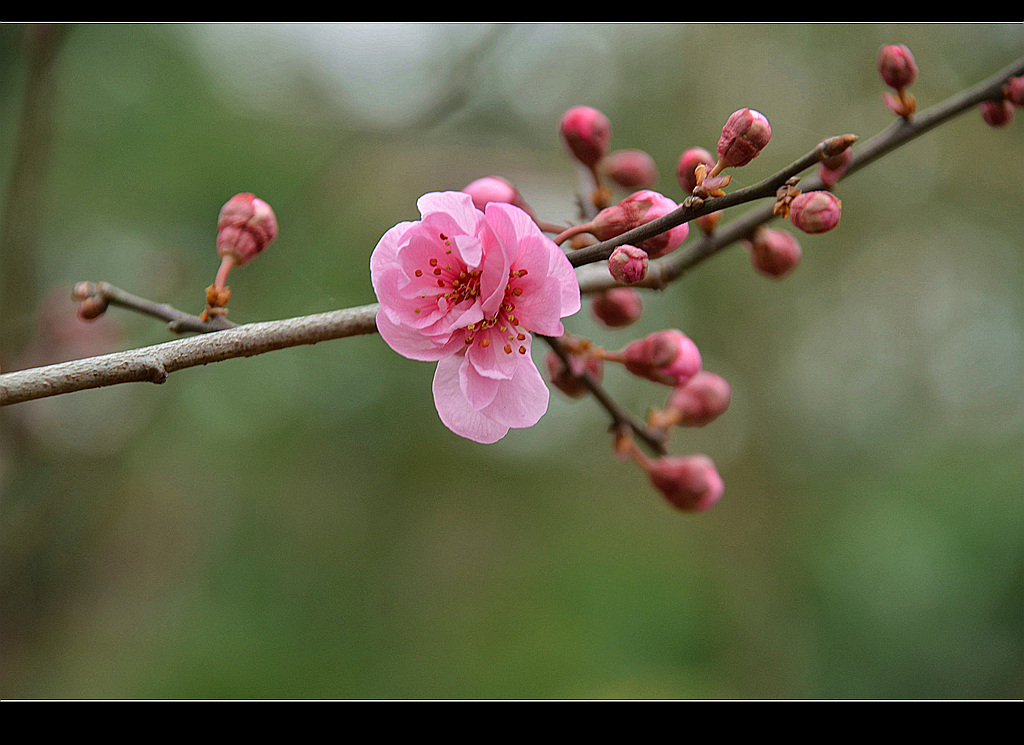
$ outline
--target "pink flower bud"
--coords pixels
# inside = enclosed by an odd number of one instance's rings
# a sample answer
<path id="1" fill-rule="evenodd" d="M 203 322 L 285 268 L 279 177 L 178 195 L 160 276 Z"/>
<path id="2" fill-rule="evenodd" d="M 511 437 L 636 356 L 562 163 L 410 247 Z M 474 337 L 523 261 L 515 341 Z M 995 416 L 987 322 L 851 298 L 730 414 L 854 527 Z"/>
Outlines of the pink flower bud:
<path id="1" fill-rule="evenodd" d="M 608 327 L 616 328 L 628 326 L 637 321 L 642 315 L 642 301 L 639 293 L 635 289 L 624 287 L 619 287 L 595 294 L 592 299 L 591 310 L 593 317 L 600 323 Z"/>
<path id="2" fill-rule="evenodd" d="M 841 214 L 841 201 L 832 193 L 825 191 L 812 191 L 802 193 L 792 200 L 789 211 L 789 218 L 793 225 L 804 232 L 813 234 L 830 231 L 838 225 Z"/>
<path id="3" fill-rule="evenodd" d="M 233 256 L 236 265 L 243 266 L 276 239 L 278 232 L 278 225 L 275 214 L 269 204 L 250 193 L 242 193 L 234 196 L 221 208 L 218 221 L 217 250 L 220 257 Z"/>
<path id="4" fill-rule="evenodd" d="M 609 258 L 609 270 L 612 276 L 619 284 L 628 285 L 634 284 L 642 280 L 647 274 L 649 263 L 648 254 L 639 248 L 627 244 L 616 247 Z"/>
<path id="5" fill-rule="evenodd" d="M 692 455 L 683 457 L 663 457 L 651 461 L 647 468 L 648 475 L 653 486 L 661 492 L 670 504 L 682 511 L 697 513 L 706 511 L 718 503 L 724 492 L 724 483 L 712 460 L 704 455 Z"/>
<path id="6" fill-rule="evenodd" d="M 558 356 L 552 350 L 544 356 L 549 378 L 552 384 L 568 396 L 572 398 L 579 398 L 587 394 L 588 390 L 580 376 L 586 371 L 594 380 L 599 382 L 603 376 L 603 365 L 601 360 L 591 356 L 570 355 L 570 368 L 566 367 Z"/>
<path id="7" fill-rule="evenodd" d="M 991 127 L 1000 128 L 1006 126 L 1012 121 L 1014 114 L 1014 106 L 1010 101 L 1004 98 L 998 101 L 986 101 L 980 104 L 980 110 L 983 121 Z"/>
<path id="8" fill-rule="evenodd" d="M 753 238 L 746 243 L 751 250 L 751 261 L 757 271 L 766 276 L 778 279 L 787 275 L 798 265 L 802 257 L 801 248 L 796 238 L 787 231 L 771 229 L 762 227 L 755 231 Z"/>
<path id="9" fill-rule="evenodd" d="M 820 165 L 819 174 L 826 188 L 833 188 L 846 172 L 853 158 L 853 151 L 848 148 L 837 155 L 824 159 Z"/>
<path id="10" fill-rule="evenodd" d="M 897 90 L 901 90 L 914 82 L 918 73 L 918 69 L 915 59 L 907 46 L 901 45 L 883 45 L 880 49 L 878 57 L 878 69 L 881 77 L 887 85 Z"/>
<path id="11" fill-rule="evenodd" d="M 705 165 L 709 171 L 715 164 L 714 158 L 706 149 L 695 147 L 687 150 L 681 155 L 677 165 L 676 173 L 678 182 L 684 193 L 688 195 L 692 194 L 697 185 L 695 171 L 698 165 Z"/>
<path id="12" fill-rule="evenodd" d="M 656 165 L 650 155 L 641 150 L 632 149 L 614 151 L 600 161 L 600 170 L 610 179 L 624 189 L 639 189 L 652 187 L 657 183 L 659 175 Z"/>
<path id="13" fill-rule="evenodd" d="M 591 168 L 595 167 L 599 160 L 607 154 L 611 138 L 611 123 L 604 114 L 596 109 L 585 106 L 578 106 L 567 110 L 560 121 L 560 129 L 563 139 L 573 156 L 583 164 Z"/>
<path id="14" fill-rule="evenodd" d="M 482 211 L 489 202 L 507 203 L 518 207 L 529 214 L 533 214 L 519 191 L 509 182 L 503 178 L 491 176 L 478 179 L 472 182 L 462 189 L 463 192 L 469 194 L 476 208 Z"/>
<path id="15" fill-rule="evenodd" d="M 744 166 L 756 157 L 770 141 L 771 129 L 768 121 L 764 115 L 752 109 L 745 108 L 732 113 L 723 128 L 717 149 L 719 161 L 725 166 L 734 167 Z"/>
<path id="16" fill-rule="evenodd" d="M 1024 76 L 1011 77 L 1004 87 L 1004 94 L 1007 100 L 1018 107 L 1024 107 Z"/>
<path id="17" fill-rule="evenodd" d="M 674 386 L 684 385 L 701 370 L 702 359 L 696 344 L 687 336 L 680 331 L 672 329 L 655 332 L 642 339 L 630 343 L 622 351 L 622 361 L 626 368 L 633 374 L 656 382 Z"/>
<path id="18" fill-rule="evenodd" d="M 641 190 L 629 196 L 617 204 L 602 210 L 588 225 L 580 226 L 602 241 L 610 239 L 670 213 L 679 207 L 674 201 L 652 190 Z M 646 251 L 650 258 L 658 258 L 667 254 L 679 247 L 685 241 L 689 231 L 689 225 L 684 223 L 668 231 L 642 242 L 639 247 Z"/>
<path id="19" fill-rule="evenodd" d="M 687 383 L 672 390 L 666 405 L 666 413 L 677 426 L 692 427 L 704 426 L 719 417 L 728 407 L 731 400 L 731 387 L 727 381 L 719 375 L 702 369 Z"/>

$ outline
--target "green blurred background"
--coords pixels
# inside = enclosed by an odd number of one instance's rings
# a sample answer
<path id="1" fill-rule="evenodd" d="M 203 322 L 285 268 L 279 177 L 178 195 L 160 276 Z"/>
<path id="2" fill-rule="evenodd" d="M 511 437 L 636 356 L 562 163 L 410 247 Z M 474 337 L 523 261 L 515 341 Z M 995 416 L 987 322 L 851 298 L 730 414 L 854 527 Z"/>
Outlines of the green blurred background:
<path id="1" fill-rule="evenodd" d="M 646 303 L 645 317 L 635 327 L 608 332 L 581 311 L 566 327 L 612 348 L 657 328 L 679 327 L 698 341 L 707 367 L 728 377 L 735 397 L 727 415 L 703 429 L 678 432 L 671 450 L 710 454 L 726 480 L 726 496 L 713 511 L 697 516 L 673 512 L 634 465 L 614 460 L 603 414 L 590 400 L 571 402 L 556 392 L 542 422 L 488 447 L 460 439 L 440 425 L 429 392 L 434 366 L 401 358 L 372 335 L 175 372 L 163 386 L 125 385 L 0 409 L 1 696 L 13 698 L 1020 698 L 1024 692 L 1024 249 L 1024 119 L 993 130 L 972 111 L 839 184 L 845 210 L 839 230 L 801 238 L 805 259 L 795 274 L 779 283 L 754 274 L 743 248 L 733 246 Z M 922 69 L 912 91 L 926 108 L 1024 55 L 1024 27 L 1017 25 L 343 25 L 80 25 L 34 32 L 21 24 L 0 26 L 0 140 L 6 213 L 0 370 L 162 342 L 170 337 L 161 324 L 115 309 L 94 325 L 77 322 L 69 288 L 79 280 L 102 280 L 197 313 L 216 270 L 215 227 L 219 207 L 234 193 L 251 190 L 274 205 L 282 228 L 277 244 L 231 278 L 233 321 L 267 320 L 374 302 L 367 261 L 378 238 L 399 220 L 416 219 L 415 198 L 494 174 L 514 181 L 542 219 L 571 222 L 578 174 L 557 138 L 558 117 L 573 104 L 595 105 L 611 117 L 614 148 L 642 148 L 656 158 L 664 194 L 679 199 L 674 162 L 687 146 L 713 148 L 727 115 L 745 105 L 766 113 L 773 142 L 732 184 L 752 184 L 836 133 L 870 137 L 891 123 L 875 65 L 881 43 L 907 43 Z M 661 390 L 608 369 L 607 386 L 637 413 L 660 403 Z M 19 122 L 30 106 L 38 115 L 29 167 L 17 169 Z M 30 86 L 29 38 L 52 48 L 51 76 Z"/>

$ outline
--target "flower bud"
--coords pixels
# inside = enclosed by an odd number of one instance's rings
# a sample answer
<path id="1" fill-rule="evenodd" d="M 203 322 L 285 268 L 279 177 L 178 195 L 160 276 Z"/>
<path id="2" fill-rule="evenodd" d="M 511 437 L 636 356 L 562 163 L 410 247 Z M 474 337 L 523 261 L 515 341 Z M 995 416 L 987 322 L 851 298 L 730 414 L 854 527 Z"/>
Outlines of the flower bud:
<path id="1" fill-rule="evenodd" d="M 503 178 L 491 176 L 478 179 L 472 182 L 462 189 L 463 192 L 469 194 L 476 208 L 483 211 L 488 203 L 495 202 L 511 204 L 532 215 L 532 213 L 519 191 L 509 182 Z"/>
<path id="2" fill-rule="evenodd" d="M 560 121 L 560 130 L 563 140 L 574 157 L 589 168 L 594 168 L 600 159 L 607 154 L 611 138 L 611 123 L 604 114 L 596 109 L 585 106 L 578 106 L 567 110 Z"/>
<path id="3" fill-rule="evenodd" d="M 1014 106 L 1010 101 L 1004 98 L 998 101 L 986 101 L 980 104 L 980 110 L 983 121 L 991 127 L 1000 128 L 1006 126 L 1012 121 L 1014 114 Z"/>
<path id="4" fill-rule="evenodd" d="M 642 339 L 630 343 L 622 351 L 622 360 L 627 370 L 636 375 L 665 385 L 678 386 L 685 384 L 701 370 L 702 358 L 696 344 L 687 336 L 680 331 L 672 329 L 655 332 Z"/>
<path id="5" fill-rule="evenodd" d="M 1004 94 L 1007 100 L 1018 107 L 1024 107 L 1024 76 L 1011 77 L 1004 87 Z"/>
<path id="6" fill-rule="evenodd" d="M 676 174 L 678 182 L 684 193 L 688 195 L 692 194 L 697 184 L 695 170 L 698 165 L 705 165 L 709 171 L 715 164 L 714 158 L 707 150 L 697 147 L 687 149 L 681 156 L 677 164 Z"/>
<path id="7" fill-rule="evenodd" d="M 674 201 L 652 190 L 641 190 L 624 199 L 617 204 L 603 210 L 588 224 L 580 227 L 591 233 L 601 241 L 608 240 L 672 212 L 679 207 Z M 688 235 L 689 227 L 686 222 L 647 240 L 638 245 L 652 258 L 658 258 L 672 252 L 683 243 Z"/>
<path id="8" fill-rule="evenodd" d="M 544 356 L 550 382 L 569 397 L 574 398 L 579 398 L 587 394 L 588 390 L 581 377 L 584 372 L 589 373 L 594 380 L 598 382 L 603 378 L 603 365 L 601 360 L 592 356 L 569 355 L 570 363 L 569 369 L 552 350 Z"/>
<path id="9" fill-rule="evenodd" d="M 244 265 L 276 239 L 278 232 L 278 224 L 274 213 L 269 204 L 250 193 L 242 193 L 234 196 L 221 208 L 218 221 L 217 250 L 221 257 L 232 256 L 237 266 Z"/>
<path id="10" fill-rule="evenodd" d="M 626 244 L 615 248 L 610 256 L 608 265 L 611 275 L 619 284 L 626 285 L 634 284 L 644 279 L 647 273 L 649 264 L 648 254 L 639 248 Z"/>
<path id="11" fill-rule="evenodd" d="M 607 177 L 624 189 L 639 189 L 652 187 L 657 183 L 659 175 L 656 165 L 650 155 L 641 150 L 632 149 L 614 151 L 601 160 L 599 168 Z"/>
<path id="12" fill-rule="evenodd" d="M 883 45 L 880 49 L 878 59 L 878 69 L 881 77 L 886 84 L 896 90 L 900 90 L 912 84 L 917 77 L 918 69 L 915 59 L 907 46 L 901 44 L 897 45 Z"/>
<path id="13" fill-rule="evenodd" d="M 608 327 L 616 328 L 628 326 L 637 321 L 642 314 L 642 300 L 639 293 L 634 289 L 626 287 L 618 287 L 594 295 L 591 302 L 591 311 L 594 318 L 600 323 Z"/>
<path id="14" fill-rule="evenodd" d="M 825 191 L 812 191 L 802 193 L 793 200 L 789 208 L 789 218 L 793 225 L 804 232 L 813 234 L 830 231 L 838 225 L 841 214 L 841 201 L 832 193 Z"/>
<path id="15" fill-rule="evenodd" d="M 647 467 L 648 476 L 653 486 L 661 492 L 668 502 L 681 511 L 698 513 L 706 511 L 718 503 L 724 492 L 724 483 L 712 460 L 704 455 L 692 455 L 681 457 L 663 457 L 652 460 Z"/>
<path id="16" fill-rule="evenodd" d="M 744 166 L 756 157 L 769 142 L 771 135 L 771 129 L 768 121 L 764 115 L 752 109 L 744 108 L 733 113 L 724 125 L 717 149 L 719 161 L 725 166 L 732 167 Z"/>
<path id="17" fill-rule="evenodd" d="M 802 257 L 801 248 L 796 238 L 787 231 L 762 227 L 756 230 L 751 240 L 746 242 L 751 251 L 751 260 L 754 267 L 757 271 L 766 276 L 779 279 L 790 273 L 799 263 Z"/>
<path id="18" fill-rule="evenodd" d="M 826 188 L 833 188 L 846 172 L 853 158 L 853 151 L 848 148 L 840 153 L 829 158 L 825 158 L 820 164 L 819 173 L 821 179 Z"/>
<path id="19" fill-rule="evenodd" d="M 666 405 L 666 414 L 675 425 L 686 427 L 697 427 L 706 425 L 720 416 L 728 407 L 731 400 L 731 386 L 723 377 L 709 371 L 702 370 L 684 385 L 673 388 Z"/>

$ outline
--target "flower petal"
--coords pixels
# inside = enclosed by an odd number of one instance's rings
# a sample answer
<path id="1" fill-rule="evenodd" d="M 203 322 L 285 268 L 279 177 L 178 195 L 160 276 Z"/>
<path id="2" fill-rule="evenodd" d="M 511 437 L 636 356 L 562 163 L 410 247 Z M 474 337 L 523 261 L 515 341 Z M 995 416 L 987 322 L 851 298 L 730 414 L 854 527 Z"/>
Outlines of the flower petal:
<path id="1" fill-rule="evenodd" d="M 482 444 L 488 444 L 498 441 L 507 434 L 509 427 L 489 418 L 474 408 L 465 395 L 460 384 L 460 369 L 465 359 L 460 355 L 442 358 L 438 363 L 432 386 L 435 404 L 442 422 L 454 433 Z"/>

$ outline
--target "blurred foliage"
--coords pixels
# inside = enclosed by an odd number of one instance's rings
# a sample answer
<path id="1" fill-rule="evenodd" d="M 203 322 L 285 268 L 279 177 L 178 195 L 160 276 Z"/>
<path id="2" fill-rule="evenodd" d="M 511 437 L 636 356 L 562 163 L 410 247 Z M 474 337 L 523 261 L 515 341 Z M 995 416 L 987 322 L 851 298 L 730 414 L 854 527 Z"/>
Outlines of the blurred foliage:
<path id="1" fill-rule="evenodd" d="M 645 318 L 634 328 L 607 332 L 581 313 L 566 326 L 611 348 L 655 328 L 681 327 L 735 390 L 730 412 L 704 429 L 678 433 L 673 452 L 707 452 L 726 478 L 726 497 L 712 512 L 695 517 L 672 512 L 634 466 L 614 460 L 603 414 L 589 401 L 570 402 L 556 394 L 542 423 L 489 447 L 463 441 L 439 424 L 430 396 L 432 366 L 399 358 L 376 337 L 350 339 L 175 373 L 166 383 L 85 392 L 0 409 L 1 695 L 6 698 L 1019 698 L 1024 692 L 1024 394 L 1024 254 L 1021 242 L 1023 121 L 995 131 L 972 113 L 934 131 L 838 185 L 845 211 L 838 231 L 803 239 L 804 263 L 782 283 L 755 275 L 741 246 L 727 250 L 648 302 Z M 273 204 L 282 227 L 278 243 L 233 278 L 232 319 L 263 320 L 373 302 L 367 257 L 387 227 L 415 216 L 416 197 L 494 174 L 512 179 L 543 220 L 571 222 L 578 174 L 557 139 L 557 118 L 571 104 L 597 105 L 614 123 L 613 148 L 645 148 L 660 164 L 662 192 L 679 199 L 674 162 L 687 146 L 714 147 L 722 123 L 737 107 L 756 107 L 773 123 L 773 142 L 732 184 L 752 184 L 833 134 L 873 135 L 890 124 L 874 62 L 881 43 L 907 43 L 922 69 L 913 92 L 924 108 L 993 73 L 1024 53 L 1024 28 L 1018 25 L 94 25 L 67 26 L 54 62 L 49 147 L 38 167 L 28 270 L 0 275 L 3 290 L 30 291 L 34 307 L 0 320 L 30 342 L 0 351 L 3 371 L 167 340 L 161 324 L 116 311 L 94 324 L 78 323 L 68 289 L 79 280 L 102 280 L 197 313 L 217 267 L 213 232 L 219 207 L 235 192 L 252 191 Z M 0 134 L 6 203 L 27 81 L 24 25 L 0 26 Z M 659 402 L 660 391 L 609 370 L 608 387 L 638 413 Z"/>

